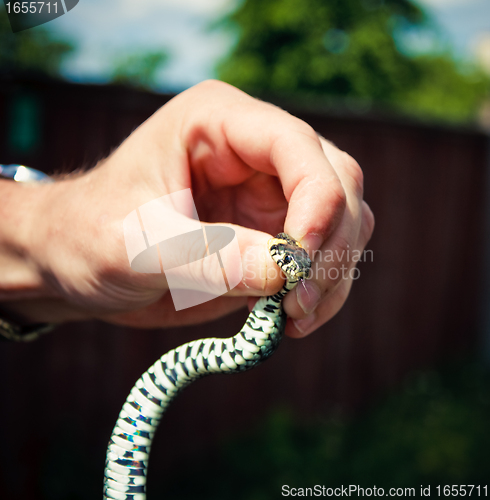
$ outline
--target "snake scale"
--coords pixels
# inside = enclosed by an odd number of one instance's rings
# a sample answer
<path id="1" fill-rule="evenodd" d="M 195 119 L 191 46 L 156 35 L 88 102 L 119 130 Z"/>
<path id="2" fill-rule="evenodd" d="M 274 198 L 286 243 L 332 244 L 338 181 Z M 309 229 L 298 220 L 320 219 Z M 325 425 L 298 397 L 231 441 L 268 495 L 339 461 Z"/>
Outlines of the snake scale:
<path id="1" fill-rule="evenodd" d="M 286 320 L 286 316 L 282 307 L 282 301 L 286 294 L 309 275 L 311 262 L 306 252 L 298 242 L 283 232 L 269 240 L 269 253 L 287 278 L 279 293 L 259 299 L 239 333 L 229 338 L 209 338 L 192 341 L 169 351 L 153 364 L 136 382 L 121 410 L 108 445 L 104 483 L 104 499 L 127 500 L 145 500 L 148 459 L 153 437 L 164 411 L 177 394 L 194 380 L 213 373 L 235 373 L 250 369 L 269 357 L 276 349 L 282 336 Z"/>

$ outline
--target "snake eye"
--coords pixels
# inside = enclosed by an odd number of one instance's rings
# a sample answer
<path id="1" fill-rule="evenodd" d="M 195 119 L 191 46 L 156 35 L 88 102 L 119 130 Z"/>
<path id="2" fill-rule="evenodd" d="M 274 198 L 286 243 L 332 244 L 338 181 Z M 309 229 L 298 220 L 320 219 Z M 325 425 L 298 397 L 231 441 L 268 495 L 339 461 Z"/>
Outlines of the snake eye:
<path id="1" fill-rule="evenodd" d="M 291 261 L 292 260 L 290 255 L 286 255 L 283 260 L 284 264 L 289 264 Z"/>

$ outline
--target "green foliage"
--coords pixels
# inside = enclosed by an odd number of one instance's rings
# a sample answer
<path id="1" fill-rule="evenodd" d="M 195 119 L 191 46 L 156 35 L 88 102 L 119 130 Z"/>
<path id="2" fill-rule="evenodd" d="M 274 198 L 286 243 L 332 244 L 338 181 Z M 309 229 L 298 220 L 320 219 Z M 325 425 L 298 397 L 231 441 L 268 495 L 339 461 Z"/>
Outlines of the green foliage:
<path id="1" fill-rule="evenodd" d="M 272 0 L 265 3 L 260 0 L 245 0 L 235 12 L 223 19 L 219 25 L 237 31 L 237 42 L 230 54 L 219 64 L 217 71 L 220 78 L 249 92 L 262 95 L 329 97 L 341 100 L 346 98 L 393 107 L 413 113 L 453 120 L 464 120 L 474 115 L 489 87 L 489 80 L 474 70 L 463 74 L 450 56 L 443 55 L 419 57 L 401 50 L 403 34 L 411 30 L 418 30 L 436 35 L 423 11 L 411 0 Z"/>
<path id="2" fill-rule="evenodd" d="M 455 122 L 467 122 L 472 120 L 481 108 L 483 101 L 490 96 L 490 78 L 480 69 L 463 65 L 458 66 L 449 56 L 429 56 L 425 55 L 415 58 L 419 75 L 416 85 L 401 93 L 396 103 L 398 108 L 410 114 L 424 114 L 437 119 Z"/>
<path id="3" fill-rule="evenodd" d="M 66 41 L 57 38 L 52 35 L 42 27 L 37 27 L 16 33 L 12 33 L 6 12 L 0 10 L 0 73 L 9 72 L 27 72 L 40 73 L 52 76 L 58 76 L 63 58 L 73 50 L 73 45 Z"/>
<path id="4" fill-rule="evenodd" d="M 487 373 L 475 366 L 467 366 L 461 369 L 452 370 L 441 375 L 434 371 L 421 374 L 409 381 L 404 391 L 388 400 L 364 419 L 353 426 L 349 435 L 345 450 L 350 460 L 352 476 L 364 482 L 375 477 L 387 485 L 387 478 L 395 485 L 438 484 L 485 484 L 490 463 L 487 450 L 490 444 L 490 434 L 487 429 L 490 416 L 490 379 Z"/>
<path id="5" fill-rule="evenodd" d="M 185 475 L 174 474 L 168 475 L 158 491 L 155 476 L 150 481 L 150 486 L 155 488 L 154 494 L 165 494 L 183 500 L 197 498 L 219 500 L 255 500 L 281 498 L 282 484 L 294 487 L 313 487 L 318 484 L 330 487 L 353 484 L 366 488 L 374 486 L 385 488 L 386 494 L 390 487 L 415 487 L 418 496 L 421 485 L 434 487 L 439 484 L 487 484 L 490 461 L 488 451 L 490 444 L 488 425 L 490 418 L 490 378 L 488 373 L 475 366 L 467 366 L 440 373 L 432 371 L 419 374 L 408 381 L 400 391 L 379 404 L 365 415 L 353 421 L 334 419 L 299 424 L 289 412 L 284 410 L 274 413 L 259 427 L 225 443 L 219 451 L 219 456 L 193 461 L 178 469 L 186 471 Z M 189 472 L 194 480 L 188 481 Z"/>
<path id="6" fill-rule="evenodd" d="M 115 64 L 112 76 L 112 82 L 142 88 L 150 88 L 157 84 L 158 71 L 165 66 L 169 59 L 169 54 L 161 50 L 152 52 L 128 54 Z"/>

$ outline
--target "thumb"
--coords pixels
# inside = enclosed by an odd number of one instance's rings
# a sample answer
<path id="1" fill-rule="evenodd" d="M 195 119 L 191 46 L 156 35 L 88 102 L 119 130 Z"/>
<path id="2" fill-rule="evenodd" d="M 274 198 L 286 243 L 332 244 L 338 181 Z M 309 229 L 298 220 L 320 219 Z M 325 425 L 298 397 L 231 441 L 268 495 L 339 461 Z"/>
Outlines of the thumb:
<path id="1" fill-rule="evenodd" d="M 269 234 L 236 225 L 226 224 L 211 224 L 203 223 L 201 229 L 187 232 L 160 245 L 162 264 L 175 305 L 180 301 L 188 307 L 200 294 L 206 301 L 225 294 L 233 296 L 257 296 L 275 293 L 283 283 L 280 271 L 270 256 L 268 249 Z"/>
<path id="2" fill-rule="evenodd" d="M 126 247 L 131 267 L 135 272 L 159 275 L 162 271 L 165 275 L 166 286 L 170 291 L 176 310 L 185 309 L 223 295 L 228 294 L 235 296 L 260 295 L 273 293 L 280 287 L 281 281 L 278 269 L 269 256 L 267 242 L 270 237 L 268 234 L 231 224 L 207 224 L 195 219 L 188 210 L 176 209 L 174 200 L 160 198 L 144 205 L 127 216 L 124 222 L 124 232 Z"/>
<path id="3" fill-rule="evenodd" d="M 282 285 L 284 280 L 279 269 L 272 259 L 268 249 L 268 242 L 272 235 L 260 231 L 236 225 L 226 225 L 235 232 L 236 238 L 238 243 L 241 263 L 241 280 L 233 287 L 231 282 L 229 294 L 233 296 L 256 296 L 269 295 L 276 292 Z M 226 272 L 232 266 L 237 264 L 225 260 L 226 254 L 224 258 Z M 206 232 L 209 232 L 209 228 L 215 225 L 206 225 Z"/>

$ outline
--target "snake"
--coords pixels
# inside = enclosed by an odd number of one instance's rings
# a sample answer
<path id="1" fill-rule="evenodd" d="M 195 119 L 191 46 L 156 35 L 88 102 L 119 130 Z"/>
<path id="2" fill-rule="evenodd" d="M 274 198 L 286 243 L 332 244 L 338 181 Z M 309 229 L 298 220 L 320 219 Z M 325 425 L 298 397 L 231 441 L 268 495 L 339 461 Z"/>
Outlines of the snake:
<path id="1" fill-rule="evenodd" d="M 183 389 L 195 380 L 214 373 L 238 373 L 252 368 L 271 356 L 278 346 L 283 335 L 287 318 L 282 303 L 285 296 L 300 282 L 308 278 L 311 267 L 311 261 L 306 251 L 300 243 L 286 233 L 281 233 L 268 241 L 268 251 L 285 276 L 285 281 L 280 292 L 259 299 L 248 316 L 244 325 L 237 334 L 229 338 L 208 338 L 191 341 L 171 350 L 159 358 L 137 381 L 131 390 L 119 414 L 107 447 L 104 480 L 103 499 L 126 500 L 146 500 L 147 468 L 152 441 L 162 416 L 168 406 Z"/>

